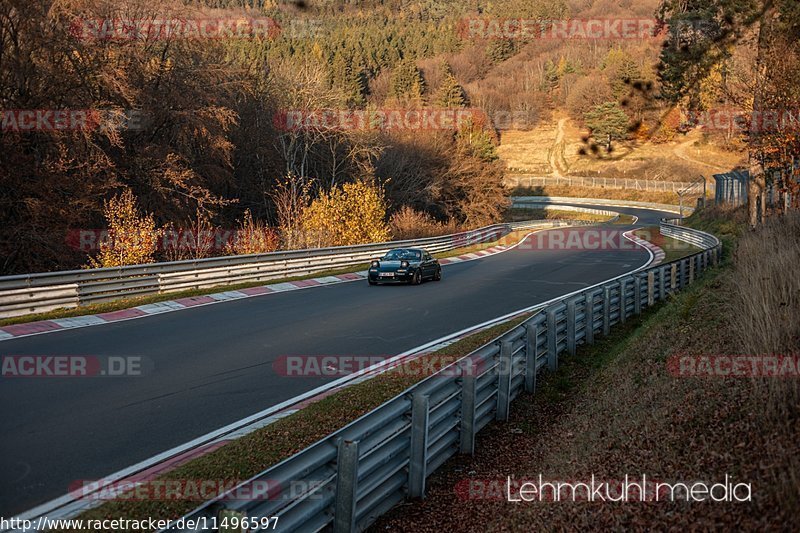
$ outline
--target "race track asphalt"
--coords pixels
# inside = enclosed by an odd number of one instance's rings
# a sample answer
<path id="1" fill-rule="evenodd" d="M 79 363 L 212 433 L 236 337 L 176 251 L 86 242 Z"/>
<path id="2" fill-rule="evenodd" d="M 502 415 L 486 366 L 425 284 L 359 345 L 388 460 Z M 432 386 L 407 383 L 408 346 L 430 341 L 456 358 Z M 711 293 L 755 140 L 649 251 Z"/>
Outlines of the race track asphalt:
<path id="1" fill-rule="evenodd" d="M 0 342 L 0 355 L 55 355 L 144 356 L 153 366 L 144 376 L 120 378 L 0 378 L 3 437 L 0 446 L 0 469 L 4 477 L 0 489 L 0 516 L 8 517 L 66 493 L 74 481 L 97 479 L 324 384 L 323 378 L 290 378 L 276 374 L 272 364 L 280 355 L 394 355 L 462 329 L 617 276 L 644 264 L 650 256 L 642 249 L 557 250 L 522 247 L 478 260 L 445 266 L 443 282 L 428 282 L 418 286 L 371 286 L 360 281 L 238 300 L 132 320 L 50 333 Z M 637 225 L 654 224 L 667 213 L 629 208 L 611 208 L 641 217 Z M 615 224 L 614 229 L 623 231 L 631 228 Z"/>

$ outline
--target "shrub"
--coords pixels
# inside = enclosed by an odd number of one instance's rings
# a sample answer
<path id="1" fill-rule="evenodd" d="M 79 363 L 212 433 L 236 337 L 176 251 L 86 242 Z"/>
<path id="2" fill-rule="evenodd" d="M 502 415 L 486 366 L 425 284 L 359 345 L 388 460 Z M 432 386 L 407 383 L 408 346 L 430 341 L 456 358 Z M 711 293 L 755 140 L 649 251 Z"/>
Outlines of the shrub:
<path id="1" fill-rule="evenodd" d="M 104 203 L 104 215 L 108 224 L 108 239 L 100 243 L 100 250 L 97 256 L 89 259 L 89 266 L 93 268 L 110 267 L 148 263 L 154 262 L 154 258 L 161 230 L 157 230 L 152 214 L 139 216 L 136 198 L 132 192 L 128 189 Z"/>
<path id="2" fill-rule="evenodd" d="M 453 222 L 443 223 L 439 222 L 429 215 L 423 212 L 418 211 L 407 205 L 401 208 L 392 215 L 390 219 L 390 229 L 393 238 L 397 240 L 414 239 L 444 235 L 459 232 L 459 227 Z"/>
<path id="3" fill-rule="evenodd" d="M 235 255 L 240 255 L 266 253 L 277 250 L 279 245 L 280 240 L 277 231 L 267 226 L 263 220 L 254 221 L 250 209 L 246 210 L 242 221 L 236 232 L 232 242 L 226 245 L 226 252 Z"/>
<path id="4" fill-rule="evenodd" d="M 390 237 L 389 230 L 385 221 L 387 209 L 383 190 L 377 185 L 360 181 L 333 187 L 324 192 L 303 211 L 301 224 L 307 244 L 318 247 L 351 245 L 387 241 Z"/>

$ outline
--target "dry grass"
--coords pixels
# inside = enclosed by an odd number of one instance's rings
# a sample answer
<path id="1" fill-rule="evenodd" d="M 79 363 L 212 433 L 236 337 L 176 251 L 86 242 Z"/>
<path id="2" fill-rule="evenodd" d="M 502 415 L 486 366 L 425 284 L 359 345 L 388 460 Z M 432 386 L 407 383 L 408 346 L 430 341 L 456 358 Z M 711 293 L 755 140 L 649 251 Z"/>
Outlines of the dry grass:
<path id="1" fill-rule="evenodd" d="M 552 171 L 549 161 L 549 153 L 556 138 L 556 123 L 541 124 L 531 131 L 509 131 L 501 133 L 501 142 L 497 149 L 497 154 L 506 164 L 508 168 L 523 169 L 530 172 L 542 175 L 549 175 Z"/>
<path id="2" fill-rule="evenodd" d="M 800 213 L 793 212 L 788 215 L 770 219 L 765 226 L 755 231 L 746 233 L 739 241 L 736 253 L 735 267 L 731 282 L 747 290 L 736 291 L 736 297 L 731 303 L 731 316 L 735 323 L 743 348 L 750 353 L 764 353 L 783 354 L 798 350 L 800 343 L 800 277 L 797 272 L 800 267 Z"/>
<path id="3" fill-rule="evenodd" d="M 732 275 L 727 281 L 732 296 L 728 303 L 727 314 L 730 318 L 738 343 L 743 353 L 751 355 L 765 355 L 776 354 L 800 357 L 800 277 L 798 273 L 800 262 L 800 213 L 793 212 L 787 215 L 770 219 L 764 227 L 745 234 L 739 241 Z M 763 409 L 773 435 L 786 436 L 785 422 L 793 420 L 800 425 L 800 380 L 789 378 L 782 379 L 767 378 L 756 381 L 757 391 L 754 408 Z M 800 506 L 800 456 L 792 454 L 786 470 L 788 477 L 778 476 L 772 482 L 782 496 Z"/>
<path id="4" fill-rule="evenodd" d="M 531 220 L 576 220 L 598 222 L 607 222 L 612 216 L 574 211 L 550 209 L 510 208 L 506 213 L 505 218 L 507 222 L 513 222 Z"/>
<path id="5" fill-rule="evenodd" d="M 436 220 L 426 213 L 415 210 L 409 206 L 404 206 L 393 214 L 390 219 L 390 230 L 394 240 L 403 240 L 432 237 L 456 233 L 464 230 L 454 222 L 443 223 Z"/>
<path id="6" fill-rule="evenodd" d="M 690 181 L 701 175 L 707 176 L 731 169 L 743 162 L 743 152 L 729 150 L 711 143 L 697 130 L 670 143 L 637 142 L 633 141 L 617 143 L 612 154 L 581 155 L 580 151 L 588 146 L 581 140 L 588 132 L 571 120 L 567 120 L 564 131 L 563 154 L 558 154 L 564 166 L 561 170 L 564 175 L 675 181 Z M 556 118 L 550 118 L 529 131 L 507 131 L 502 134 L 498 154 L 509 169 L 520 169 L 536 175 L 548 175 L 552 173 L 551 152 L 554 148 L 557 133 Z"/>

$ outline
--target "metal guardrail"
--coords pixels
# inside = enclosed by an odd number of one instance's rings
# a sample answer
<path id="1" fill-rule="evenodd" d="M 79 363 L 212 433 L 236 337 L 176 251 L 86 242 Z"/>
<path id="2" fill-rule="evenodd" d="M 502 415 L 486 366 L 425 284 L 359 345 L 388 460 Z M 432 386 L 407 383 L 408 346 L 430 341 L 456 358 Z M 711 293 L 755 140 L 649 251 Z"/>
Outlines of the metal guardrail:
<path id="1" fill-rule="evenodd" d="M 680 214 L 680 206 L 676 205 L 636 201 L 570 197 L 534 196 L 519 196 L 517 197 L 512 197 L 512 207 L 521 207 L 525 205 L 541 203 L 556 204 L 581 204 L 596 205 L 599 203 L 611 207 L 628 207 L 652 209 Z M 686 206 L 682 210 L 689 215 L 693 212 L 693 208 Z"/>
<path id="2" fill-rule="evenodd" d="M 633 272 L 551 302 L 515 328 L 426 379 L 339 430 L 241 484 L 236 490 L 253 495 L 254 487 L 267 485 L 276 490 L 268 499 L 227 502 L 224 495 L 203 505 L 183 518 L 210 522 L 222 512 L 255 519 L 278 516 L 277 530 L 286 532 L 331 530 L 338 533 L 363 530 L 402 499 L 424 496 L 426 479 L 454 454 L 474 452 L 476 434 L 494 420 L 507 421 L 511 402 L 523 391 L 535 392 L 539 371 L 558 368 L 560 354 L 574 354 L 579 344 L 592 344 L 596 335 L 607 335 L 613 325 L 623 322 L 693 282 L 698 274 L 720 261 L 722 244 L 715 236 L 662 221 L 661 234 L 703 246 L 703 251 L 671 262 Z M 175 527 L 164 531 L 191 531 Z"/>
<path id="3" fill-rule="evenodd" d="M 589 224 L 584 221 L 565 221 L 540 220 L 494 225 L 455 234 L 426 238 L 361 245 L 275 252 L 260 254 L 230 256 L 117 267 L 40 273 L 0 277 L 0 318 L 5 318 L 127 298 L 192 289 L 201 289 L 238 283 L 257 282 L 311 274 L 318 272 L 363 264 L 395 247 L 423 247 L 431 253 L 438 253 L 498 239 L 515 229 L 555 226 Z M 611 217 L 618 214 L 610 211 L 588 210 Z"/>

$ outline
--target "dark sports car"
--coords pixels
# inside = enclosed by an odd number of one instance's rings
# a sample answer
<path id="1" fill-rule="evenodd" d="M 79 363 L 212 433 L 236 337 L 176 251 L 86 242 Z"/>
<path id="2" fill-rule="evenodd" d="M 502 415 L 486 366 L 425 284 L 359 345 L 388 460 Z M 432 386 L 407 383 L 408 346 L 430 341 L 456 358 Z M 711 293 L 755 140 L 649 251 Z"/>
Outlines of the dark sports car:
<path id="1" fill-rule="evenodd" d="M 372 261 L 368 271 L 368 281 L 371 286 L 380 283 L 399 283 L 420 284 L 424 279 L 441 280 L 441 266 L 437 259 L 433 258 L 426 250 L 414 248 L 389 250 L 382 258 Z"/>

